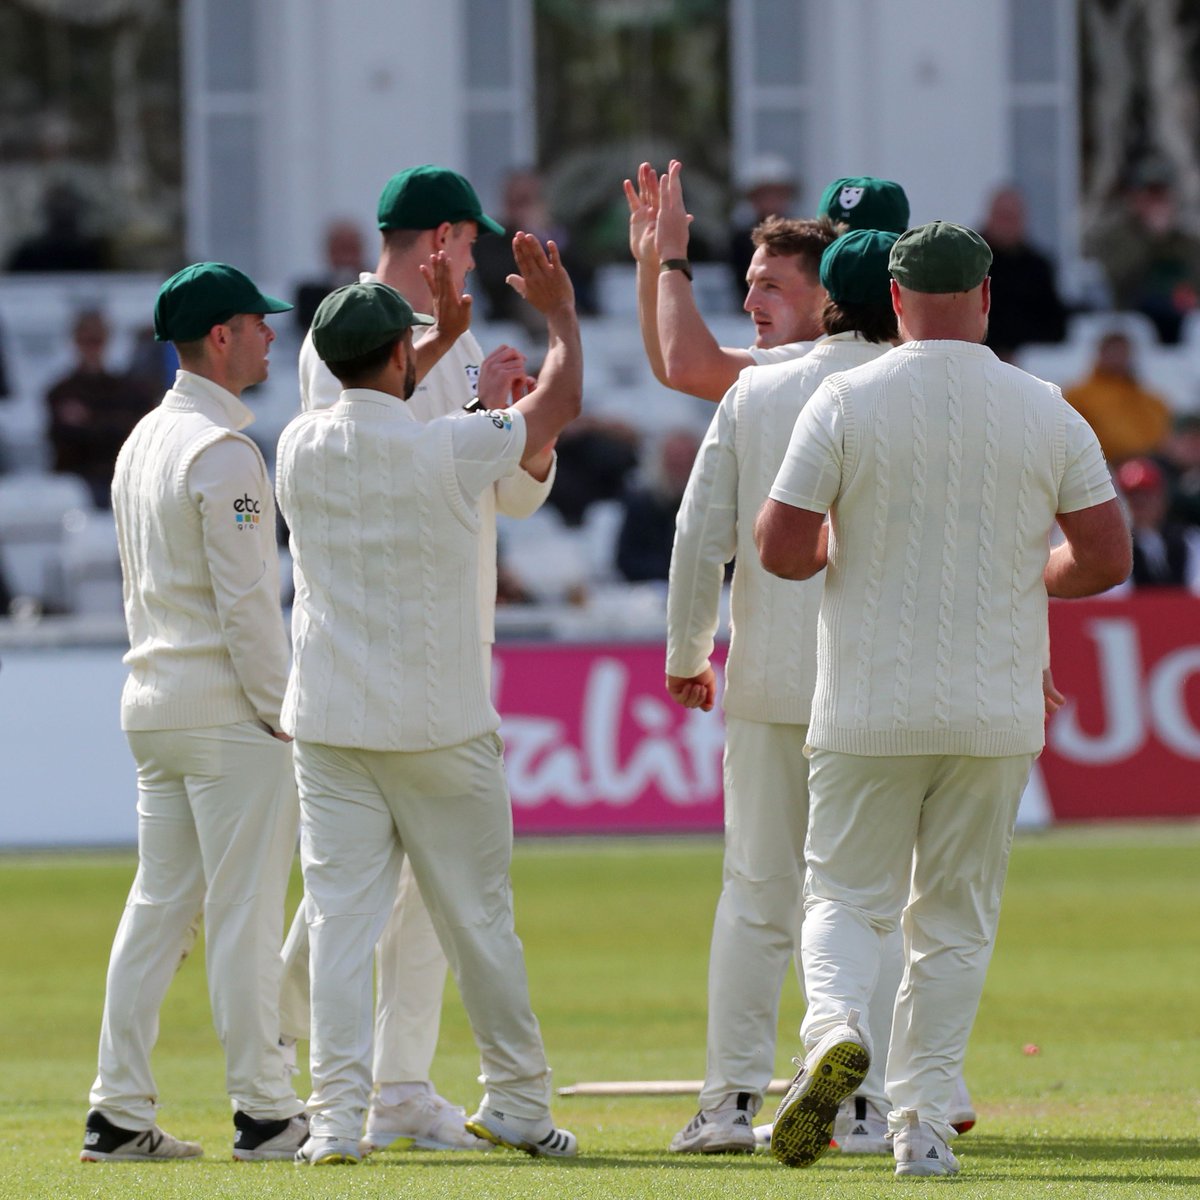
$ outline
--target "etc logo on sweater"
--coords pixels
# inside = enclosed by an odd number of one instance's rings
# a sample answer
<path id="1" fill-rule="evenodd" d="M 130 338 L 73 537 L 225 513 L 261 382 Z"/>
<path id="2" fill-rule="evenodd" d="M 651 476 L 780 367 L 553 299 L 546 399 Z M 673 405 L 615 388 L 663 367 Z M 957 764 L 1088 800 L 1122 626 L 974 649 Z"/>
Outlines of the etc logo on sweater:
<path id="1" fill-rule="evenodd" d="M 261 510 L 259 501 L 244 494 L 244 496 L 234 501 L 233 506 L 235 513 L 236 528 L 240 532 L 246 529 L 256 530 L 261 520 Z"/>

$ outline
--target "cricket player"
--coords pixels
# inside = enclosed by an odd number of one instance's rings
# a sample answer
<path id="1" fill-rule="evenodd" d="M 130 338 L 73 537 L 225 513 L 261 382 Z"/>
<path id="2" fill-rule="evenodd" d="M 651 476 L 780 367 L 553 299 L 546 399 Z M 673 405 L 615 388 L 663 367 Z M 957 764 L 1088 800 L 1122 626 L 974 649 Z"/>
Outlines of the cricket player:
<path id="1" fill-rule="evenodd" d="M 826 570 L 819 617 L 817 681 L 808 736 L 810 802 L 802 950 L 808 1005 L 801 1032 L 807 1056 L 776 1116 L 772 1151 L 788 1165 L 807 1166 L 827 1149 L 839 1103 L 860 1085 L 871 1062 L 870 1004 L 883 938 L 900 923 L 906 964 L 893 1018 L 886 1081 L 897 1176 L 954 1174 L 950 1105 L 990 959 L 1018 803 L 1044 736 L 1043 668 L 1047 658 L 1047 598 L 1093 595 L 1123 580 L 1130 570 L 1130 538 L 1095 436 L 1054 387 L 1004 363 L 985 347 L 991 251 L 976 232 L 940 220 L 902 234 L 891 251 L 892 298 L 904 344 L 857 370 L 827 377 L 799 415 L 783 465 L 756 522 L 756 542 L 766 570 L 799 581 Z M 1050 552 L 1049 535 L 1057 520 L 1065 541 Z"/>
<path id="2" fill-rule="evenodd" d="M 630 211 L 630 247 L 637 266 L 638 314 L 644 347 L 656 379 L 665 386 L 718 403 L 746 367 L 792 360 L 808 352 L 821 333 L 821 313 L 826 297 L 818 279 L 821 252 L 840 233 L 856 227 L 901 233 L 907 226 L 910 205 L 901 186 L 891 181 L 867 177 L 834 180 L 823 194 L 816 219 L 769 218 L 751 232 L 756 247 L 746 278 L 747 292 L 743 307 L 755 324 L 755 343 L 749 348 L 720 346 L 700 314 L 691 285 L 692 269 L 687 256 L 690 220 L 682 196 L 681 163 L 674 159 L 661 179 L 648 162 L 640 165 L 637 185 L 628 179 L 623 184 Z"/>
<path id="3" fill-rule="evenodd" d="M 387 182 L 377 205 L 382 248 L 375 272 L 362 274 L 361 281 L 379 280 L 394 287 L 418 308 L 437 313 L 437 329 L 422 338 L 418 355 L 418 383 L 407 409 L 421 422 L 456 413 L 477 399 L 487 409 L 506 407 L 529 386 L 522 354 L 504 345 L 486 356 L 469 328 L 471 297 L 461 296 L 467 275 L 474 267 L 472 247 L 479 234 L 503 234 L 503 228 L 484 212 L 474 189 L 463 176 L 444 167 L 427 165 L 403 170 Z M 375 1088 L 362 1145 L 366 1152 L 396 1144 L 449 1151 L 487 1148 L 463 1128 L 464 1110 L 440 1096 L 429 1079 L 439 1030 L 447 963 L 407 859 L 402 869 L 393 913 L 380 939 L 377 968 L 378 998 L 374 1061 Z M 554 481 L 555 454 L 549 445 L 480 494 L 479 618 L 485 665 L 489 668 L 494 640 L 497 573 L 496 515 L 527 517 L 544 502 Z M 308 1037 L 307 924 L 298 912 L 285 946 L 284 1033 L 288 1038 Z M 300 353 L 301 402 L 304 410 L 332 407 L 342 389 L 316 351 L 310 331 Z M 427 263 L 437 255 L 449 273 L 448 283 L 441 287 Z"/>
<path id="4" fill-rule="evenodd" d="M 582 359 L 571 283 L 551 242 L 548 257 L 534 238 L 518 233 L 513 250 L 522 274 L 513 283 L 547 318 L 550 343 L 538 385 L 510 408 L 419 421 L 405 406 L 415 390 L 411 328 L 427 322 L 390 286 L 374 280 L 339 289 L 322 303 L 312 325 L 313 345 L 345 388 L 334 408 L 301 414 L 283 432 L 278 451 L 277 490 L 290 531 L 297 587 L 293 618 L 294 659 L 284 710 L 284 726 L 295 735 L 312 986 L 312 1136 L 297 1159 L 310 1164 L 355 1162 L 371 1088 L 371 956 L 393 906 L 401 864 L 407 857 L 452 968 L 481 1053 L 486 1094 L 466 1128 L 478 1138 L 545 1156 L 577 1154 L 575 1135 L 554 1127 L 549 1110 L 550 1074 L 529 1000 L 521 945 L 514 932 L 509 877 L 512 819 L 480 625 L 480 497 L 501 477 L 543 461 L 547 446 L 580 409 Z"/>
<path id="5" fill-rule="evenodd" d="M 118 456 L 112 490 L 130 645 L 120 717 L 137 766 L 139 864 L 110 957 L 99 1056 L 81 1156 L 84 1161 L 150 1161 L 199 1157 L 201 1146 L 175 1138 L 156 1127 L 157 1088 L 149 1065 L 162 1001 L 203 908 L 209 990 L 215 1027 L 226 1057 L 226 1085 L 234 1110 L 234 1158 L 245 1160 L 290 1159 L 307 1136 L 307 1118 L 290 1084 L 277 1039 L 283 909 L 298 820 L 289 735 L 282 731 L 281 714 L 289 653 L 280 610 L 274 503 L 263 455 L 243 431 L 254 418 L 239 396 L 266 378 L 273 333 L 263 317 L 292 307 L 260 292 L 249 278 L 231 266 L 205 261 L 185 268 L 162 284 L 154 311 L 155 336 L 176 346 L 181 369 L 159 406 L 139 422 Z"/>
<path id="6" fill-rule="evenodd" d="M 719 405 L 695 463 L 677 522 L 667 606 L 667 689 L 679 704 L 711 710 L 715 701 L 715 676 L 710 662 L 726 564 L 737 555 L 732 592 L 732 629 L 725 692 L 725 866 L 710 955 L 707 1074 L 697 1116 L 670 1142 L 672 1152 L 752 1152 L 756 1144 L 751 1124 L 772 1076 L 779 1001 L 784 974 L 800 940 L 808 764 L 803 754 L 816 675 L 816 618 L 821 592 L 820 579 L 799 584 L 774 578 L 757 562 L 752 524 L 783 459 L 797 414 L 825 376 L 869 362 L 892 346 L 898 333 L 890 302 L 888 256 L 897 234 L 863 230 L 844 235 L 824 250 L 819 277 L 828 297 L 821 321 L 828 333 L 795 362 L 745 369 Z M 865 1094 L 886 1112 L 882 1066 Z M 853 1152 L 864 1138 L 841 1136 L 838 1144 Z M 881 978 L 881 987 L 895 992 L 897 973 Z"/>

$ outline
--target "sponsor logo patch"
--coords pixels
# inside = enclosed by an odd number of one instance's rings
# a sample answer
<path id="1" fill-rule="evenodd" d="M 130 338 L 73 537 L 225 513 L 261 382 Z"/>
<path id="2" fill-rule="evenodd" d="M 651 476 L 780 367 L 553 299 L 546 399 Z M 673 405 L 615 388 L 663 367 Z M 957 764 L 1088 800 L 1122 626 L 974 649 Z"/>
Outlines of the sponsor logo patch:
<path id="1" fill-rule="evenodd" d="M 234 501 L 233 506 L 235 514 L 235 524 L 238 531 L 257 528 L 261 519 L 261 507 L 259 501 L 246 494 Z"/>
<path id="2" fill-rule="evenodd" d="M 507 409 L 488 410 L 486 414 L 498 430 L 511 430 L 513 426 L 513 418 L 511 413 Z"/>

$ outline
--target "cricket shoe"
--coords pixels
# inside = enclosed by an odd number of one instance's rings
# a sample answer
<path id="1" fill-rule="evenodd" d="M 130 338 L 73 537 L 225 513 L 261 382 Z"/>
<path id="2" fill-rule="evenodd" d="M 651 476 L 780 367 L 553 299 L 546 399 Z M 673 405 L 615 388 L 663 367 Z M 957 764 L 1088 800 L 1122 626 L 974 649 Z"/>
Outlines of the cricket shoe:
<path id="1" fill-rule="evenodd" d="M 155 1126 L 148 1130 L 128 1130 L 115 1125 L 96 1110 L 90 1110 L 86 1117 L 84 1146 L 80 1154 L 81 1162 L 101 1162 L 168 1161 L 201 1157 L 204 1151 L 198 1143 L 180 1140 Z"/>
<path id="2" fill-rule="evenodd" d="M 357 1164 L 362 1159 L 357 1139 L 310 1135 L 294 1154 L 294 1162 L 299 1165 L 319 1166 L 324 1165 Z"/>
<path id="3" fill-rule="evenodd" d="M 368 1112 L 365 1134 L 359 1148 L 364 1155 L 398 1144 L 397 1149 L 412 1148 L 451 1151 L 467 1150 L 486 1151 L 491 1149 L 491 1144 L 467 1130 L 465 1108 L 455 1106 L 432 1090 L 413 1095 L 396 1105 L 386 1105 L 375 1099 Z"/>
<path id="4" fill-rule="evenodd" d="M 668 1148 L 671 1153 L 719 1154 L 724 1153 L 753 1153 L 756 1145 L 751 1120 L 751 1093 L 741 1092 L 727 1098 L 715 1109 L 702 1110 L 680 1131 L 672 1139 Z"/>
<path id="5" fill-rule="evenodd" d="M 948 1122 L 958 1134 L 963 1134 L 973 1128 L 977 1120 L 977 1115 L 973 1107 L 971 1099 L 965 1083 L 964 1077 L 960 1074 L 957 1078 Z"/>
<path id="6" fill-rule="evenodd" d="M 904 1109 L 900 1114 L 906 1124 L 893 1138 L 896 1177 L 918 1177 L 945 1176 L 957 1174 L 960 1168 L 959 1162 L 946 1143 L 929 1125 L 920 1121 L 917 1109 Z"/>
<path id="7" fill-rule="evenodd" d="M 800 1068 L 777 1111 L 772 1133 L 772 1155 L 786 1166 L 808 1167 L 829 1149 L 839 1107 L 862 1083 L 870 1066 L 870 1055 L 858 1029 L 859 1012 L 850 1010 L 845 1024 L 835 1027 L 818 1042 L 803 1060 L 794 1060 Z"/>
<path id="8" fill-rule="evenodd" d="M 579 1153 L 576 1136 L 568 1130 L 556 1128 L 550 1120 L 538 1121 L 512 1116 L 490 1107 L 482 1106 L 473 1116 L 466 1121 L 466 1129 L 477 1137 L 496 1145 L 524 1151 L 532 1156 L 573 1157 Z"/>
<path id="9" fill-rule="evenodd" d="M 842 1102 L 834 1123 L 833 1136 L 834 1145 L 843 1153 L 850 1154 L 886 1155 L 892 1153 L 892 1143 L 889 1135 L 887 1119 L 865 1096 L 855 1095 Z"/>
<path id="10" fill-rule="evenodd" d="M 302 1112 L 285 1119 L 256 1119 L 238 1110 L 233 1117 L 235 1129 L 233 1148 L 233 1158 L 238 1161 L 291 1161 L 309 1136 L 308 1116 Z"/>

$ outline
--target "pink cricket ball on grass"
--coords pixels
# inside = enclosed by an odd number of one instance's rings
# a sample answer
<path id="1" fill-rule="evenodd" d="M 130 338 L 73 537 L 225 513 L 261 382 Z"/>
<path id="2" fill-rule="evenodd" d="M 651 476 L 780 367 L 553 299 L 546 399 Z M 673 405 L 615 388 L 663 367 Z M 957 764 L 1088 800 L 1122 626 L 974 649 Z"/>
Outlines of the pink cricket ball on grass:
<path id="1" fill-rule="evenodd" d="M 1040 1048 L 1037 1044 L 1029 1043 L 1023 1047 L 1023 1054 L 1027 1056 L 1037 1056 L 1040 1052 Z"/>

